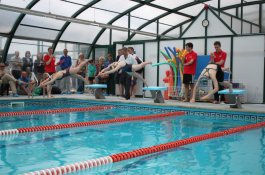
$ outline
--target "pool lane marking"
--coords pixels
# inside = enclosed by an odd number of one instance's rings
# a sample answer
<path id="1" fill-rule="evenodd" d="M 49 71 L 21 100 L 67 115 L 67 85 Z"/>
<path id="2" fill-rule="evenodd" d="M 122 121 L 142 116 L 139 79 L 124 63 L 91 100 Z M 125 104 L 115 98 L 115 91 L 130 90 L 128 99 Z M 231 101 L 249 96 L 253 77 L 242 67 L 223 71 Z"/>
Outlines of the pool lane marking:
<path id="1" fill-rule="evenodd" d="M 0 117 L 9 117 L 18 116 L 27 115 L 44 114 L 49 114 L 60 113 L 77 112 L 89 111 L 102 110 L 111 109 L 114 107 L 112 106 L 95 106 L 91 107 L 75 108 L 67 108 L 57 109 L 39 110 L 24 111 L 10 112 L 2 112 L 0 113 Z"/>
<path id="2" fill-rule="evenodd" d="M 265 122 L 259 122 L 259 123 L 242 126 L 233 128 L 227 130 L 210 133 L 192 137 L 163 144 L 153 146 L 134 150 L 126 152 L 115 154 L 108 156 L 90 160 L 69 164 L 69 165 L 52 168 L 37 171 L 21 174 L 24 175 L 48 175 L 52 174 L 53 175 L 57 175 L 66 174 L 79 171 L 90 168 L 103 165 L 105 165 L 101 163 L 104 162 L 105 164 L 118 162 L 129 159 L 159 152 L 167 150 L 194 143 L 206 140 L 212 139 L 245 131 L 258 128 L 263 127 L 265 126 Z M 92 162 L 93 162 L 93 166 L 89 166 Z M 87 165 L 89 161 L 89 165 Z"/>
<path id="3" fill-rule="evenodd" d="M 162 118 L 178 116 L 183 115 L 186 113 L 182 111 L 175 111 L 177 112 L 172 112 L 159 114 L 155 114 L 143 116 L 128 117 L 120 118 L 109 119 L 92 121 L 80 122 L 65 124 L 49 125 L 43 126 L 39 126 L 23 128 L 14 129 L 4 130 L 0 130 L 0 136 L 3 135 L 7 135 L 24 133 L 37 132 L 42 131 L 46 131 L 64 129 L 70 128 L 85 127 L 90 126 L 107 124 L 116 123 L 127 122 L 132 121 L 149 120 L 158 119 Z"/>

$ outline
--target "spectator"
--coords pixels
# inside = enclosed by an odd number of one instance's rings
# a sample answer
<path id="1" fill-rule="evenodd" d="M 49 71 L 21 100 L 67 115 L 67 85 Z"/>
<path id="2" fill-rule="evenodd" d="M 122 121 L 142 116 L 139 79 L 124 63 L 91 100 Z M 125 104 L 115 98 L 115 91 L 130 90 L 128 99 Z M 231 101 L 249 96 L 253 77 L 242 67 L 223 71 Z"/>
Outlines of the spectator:
<path id="1" fill-rule="evenodd" d="M 33 62 L 33 58 L 32 60 L 30 51 L 26 51 L 25 53 L 25 57 L 22 58 L 23 63 L 22 70 L 25 71 L 26 71 L 27 67 L 29 67 L 31 72 L 32 72 Z"/>
<path id="2" fill-rule="evenodd" d="M 63 56 L 61 56 L 60 61 L 55 65 L 60 65 L 61 70 L 65 70 L 70 68 L 72 65 L 72 60 L 70 56 L 68 55 L 68 51 L 69 50 L 65 49 L 63 51 Z M 72 85 L 71 80 L 69 76 L 67 77 L 66 77 L 62 79 L 61 78 L 60 84 L 61 82 L 61 86 L 62 94 L 71 94 L 70 89 L 71 91 L 71 83 Z"/>
<path id="3" fill-rule="evenodd" d="M 183 79 L 183 83 L 185 87 L 184 102 L 188 102 L 189 101 L 188 97 L 190 91 L 190 96 L 192 97 L 193 90 L 194 86 L 194 77 L 196 72 L 197 58 L 197 53 L 193 51 L 193 45 L 192 43 L 188 43 L 184 46 L 186 46 L 186 51 L 187 49 L 188 53 L 185 57 L 184 64 Z"/>
<path id="4" fill-rule="evenodd" d="M 89 65 L 88 63 L 87 75 L 89 83 L 89 84 L 93 84 L 95 83 L 94 80 L 95 82 L 95 77 L 97 73 L 97 69 L 95 65 L 94 66 L 94 62 L 92 58 L 91 58 L 89 59 L 88 60 Z"/>
<path id="5" fill-rule="evenodd" d="M 97 65 L 96 64 L 97 72 L 97 76 L 99 72 L 104 69 L 105 58 L 102 56 L 100 58 L 99 56 L 99 61 Z M 99 81 L 95 83 L 105 84 L 106 83 L 109 76 L 110 75 L 104 75 L 106 76 L 102 76 L 97 80 Z"/>
<path id="6" fill-rule="evenodd" d="M 225 63 L 227 55 L 226 52 L 224 52 L 221 48 L 221 43 L 219 41 L 215 41 L 214 44 L 215 52 L 214 52 L 210 54 L 211 56 L 211 60 L 216 64 L 221 66 L 221 68 L 224 68 Z M 213 103 L 215 104 L 218 104 L 219 102 L 219 95 L 217 91 L 214 95 L 214 99 Z M 224 90 L 224 86 L 220 84 L 218 84 L 219 91 L 220 90 Z M 225 101 L 224 94 L 221 94 L 221 99 L 220 99 L 222 102 Z"/>
<path id="7" fill-rule="evenodd" d="M 123 96 L 124 94 L 124 87 L 121 82 L 122 82 L 121 77 L 122 79 L 122 70 L 120 70 L 115 73 L 116 77 L 115 79 L 115 83 L 118 84 L 119 94 L 119 95 Z M 121 61 L 126 59 L 123 57 L 121 58 L 123 59 L 120 59 L 123 54 L 123 53 L 122 49 L 119 49 L 118 52 L 118 54 L 116 58 L 116 61 Z"/>
<path id="8" fill-rule="evenodd" d="M 42 55 L 43 54 L 39 53 L 37 54 L 37 58 L 34 62 L 34 67 L 33 72 L 34 72 L 37 79 L 39 83 L 40 83 L 40 82 L 43 77 L 43 73 L 45 72 L 44 67 L 45 67 Z"/>
<path id="9" fill-rule="evenodd" d="M 15 51 L 15 56 L 12 57 L 10 63 L 10 64 L 12 71 L 12 75 L 15 76 L 13 77 L 17 79 L 20 78 L 22 67 L 23 62 L 22 61 L 20 57 L 19 56 L 19 51 Z"/>
<path id="10" fill-rule="evenodd" d="M 109 95 L 112 94 L 110 95 L 115 95 L 115 79 L 114 81 L 115 76 L 114 74 L 110 74 L 107 80 L 107 88 L 108 86 L 107 90 L 107 94 Z M 109 60 L 105 61 L 104 68 L 108 67 L 109 65 L 113 63 L 112 53 L 111 55 L 109 52 L 107 57 L 108 59 Z"/>
<path id="11" fill-rule="evenodd" d="M 29 74 L 25 71 L 22 71 L 21 76 L 18 80 L 19 80 L 19 84 L 22 91 L 21 94 L 27 94 L 28 96 L 32 96 L 32 92 L 35 86 L 35 82 L 36 83 L 32 75 L 33 74 Z"/>
<path id="12" fill-rule="evenodd" d="M 77 93 L 79 94 L 83 94 L 84 92 L 84 81 L 83 81 L 79 79 L 78 78 L 78 82 L 77 80 L 78 84 Z M 85 78 L 86 76 L 87 68 L 87 64 L 83 66 L 78 73 L 79 75 Z M 79 58 L 76 62 L 75 68 L 76 67 L 81 63 L 85 61 L 86 61 L 83 53 L 80 53 L 79 56 Z"/>
<path id="13" fill-rule="evenodd" d="M 136 97 L 135 96 L 137 89 L 137 79 L 136 77 L 132 77 L 131 88 L 131 92 L 130 92 L 132 97 Z M 132 56 L 135 60 L 137 63 L 138 64 L 140 64 L 144 61 L 141 59 L 136 55 L 133 47 L 128 47 L 128 53 L 132 55 Z M 142 68 L 141 70 L 137 71 L 137 73 L 141 74 L 143 70 Z"/>
<path id="14" fill-rule="evenodd" d="M 19 95 L 17 93 L 16 83 L 19 81 L 13 77 L 5 68 L 6 67 L 4 63 L 0 63 L 0 84 L 2 89 L 2 85 L 5 84 L 9 84 L 11 88 L 12 92 L 12 94 L 14 97 L 18 97 Z"/>
<path id="15" fill-rule="evenodd" d="M 54 48 L 50 47 L 48 49 L 48 55 L 47 53 L 44 57 L 45 68 L 44 66 L 45 70 L 45 73 L 49 73 L 47 74 L 51 75 L 56 72 L 55 69 L 55 60 L 56 60 L 53 54 L 53 49 Z"/>

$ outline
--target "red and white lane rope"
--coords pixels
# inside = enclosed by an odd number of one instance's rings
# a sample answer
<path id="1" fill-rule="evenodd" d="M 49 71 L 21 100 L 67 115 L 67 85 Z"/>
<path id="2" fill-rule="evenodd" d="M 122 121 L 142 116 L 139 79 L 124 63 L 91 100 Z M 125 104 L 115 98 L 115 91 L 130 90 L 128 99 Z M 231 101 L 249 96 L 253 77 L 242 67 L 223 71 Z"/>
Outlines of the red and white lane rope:
<path id="1" fill-rule="evenodd" d="M 92 107 L 76 108 L 66 108 L 58 109 L 40 110 L 23 111 L 11 112 L 2 112 L 0 113 L 0 117 L 6 117 L 19 116 L 28 115 L 45 114 L 61 113 L 76 112 L 89 111 L 104 110 L 114 108 L 111 106 L 96 106 Z"/>
<path id="2" fill-rule="evenodd" d="M 42 131 L 55 130 L 71 128 L 83 127 L 90 126 L 107 124 L 116 123 L 126 122 L 130 121 L 149 120 L 157 119 L 161 118 L 177 116 L 186 114 L 184 113 L 186 112 L 179 111 L 175 111 L 177 112 L 172 112 L 159 114 L 155 114 L 144 116 L 129 117 L 112 119 L 101 120 L 82 122 L 80 122 L 65 124 L 50 125 L 44 126 L 39 126 L 24 128 L 13 129 L 5 130 L 0 130 L 0 135 L 7 135 L 23 133 L 36 132 Z"/>
<path id="3" fill-rule="evenodd" d="M 252 129 L 260 128 L 265 126 L 265 122 L 259 122 L 261 123 L 252 124 L 244 126 L 237 127 L 222 131 L 210 133 L 192 137 L 185 139 L 167 143 L 139 149 L 127 152 L 120 153 L 111 155 L 106 157 L 95 159 L 90 160 L 82 162 L 74 163 L 69 165 L 52 168 L 32 172 L 23 174 L 24 175 L 60 175 L 79 171 L 97 166 L 103 165 L 103 161 L 106 165 L 106 163 L 112 163 L 121 161 L 141 156 L 150 154 L 167 150 L 185 145 L 191 144 L 193 143 L 224 136 Z M 92 164 L 93 166 L 90 165 Z"/>

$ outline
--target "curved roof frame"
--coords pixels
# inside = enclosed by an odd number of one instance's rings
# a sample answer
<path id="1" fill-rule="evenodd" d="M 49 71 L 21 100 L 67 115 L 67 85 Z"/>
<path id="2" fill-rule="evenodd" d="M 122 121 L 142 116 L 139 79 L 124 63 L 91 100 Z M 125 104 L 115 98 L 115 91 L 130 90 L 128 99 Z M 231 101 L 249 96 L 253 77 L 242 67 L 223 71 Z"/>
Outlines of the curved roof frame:
<path id="1" fill-rule="evenodd" d="M 134 10 L 140 7 L 153 1 L 155 0 L 147 0 L 145 1 L 141 1 L 140 4 L 138 4 L 128 9 L 115 17 L 106 24 L 111 24 L 122 17 L 128 13 L 129 13 Z M 104 32 L 106 29 L 107 28 L 102 28 L 95 38 L 94 39 L 91 45 L 92 45 L 92 47 L 89 52 L 88 55 L 89 58 L 91 54 L 93 50 L 93 47 L 94 49 L 96 43 L 100 37 Z"/>
<path id="2" fill-rule="evenodd" d="M 221 11 L 225 13 L 227 13 L 223 11 L 225 10 L 229 10 L 230 9 L 237 8 L 241 7 L 241 4 L 234 4 L 236 5 L 232 5 L 224 7 L 217 9 L 219 8 L 213 8 L 220 11 Z M 165 35 L 172 30 L 173 30 L 178 27 L 179 27 L 184 24 L 189 22 L 193 20 L 190 19 L 188 20 L 181 22 L 183 23 L 178 24 L 173 27 L 170 28 L 162 33 L 161 34 L 161 35 Z M 243 6 L 255 5 L 260 4 L 258 5 L 265 4 L 265 1 L 253 1 L 251 2 L 247 2 L 243 3 Z M 231 16 L 233 16 L 232 14 Z M 251 21 L 250 23 L 252 23 Z"/>
<path id="3" fill-rule="evenodd" d="M 156 17 L 143 24 L 135 30 L 140 30 L 142 29 L 153 22 L 155 22 L 155 21 L 160 19 L 172 13 L 175 13 L 180 14 L 176 12 L 178 12 L 178 11 L 186 8 L 190 6 L 196 5 L 201 3 L 209 1 L 210 0 L 205 0 L 201 1 L 198 2 L 198 1 L 191 2 L 181 6 L 175 8 L 171 10 L 168 9 L 167 12 Z M 134 34 L 133 32 L 127 40 L 128 41 L 129 41 L 135 36 L 135 32 Z M 195 17 L 193 16 L 188 16 L 193 19 Z"/>
<path id="4" fill-rule="evenodd" d="M 264 0 L 260 1 L 255 1 L 249 2 L 245 1 L 242 5 L 243 6 L 255 5 L 260 4 L 264 4 L 265 2 Z M 227 10 L 235 8 L 237 8 L 241 7 L 241 3 L 237 3 L 239 4 L 236 4 L 224 7 L 222 7 L 218 10 Z"/>
<path id="5" fill-rule="evenodd" d="M 171 27 L 162 33 L 160 35 L 164 35 L 178 27 L 182 26 L 182 25 L 191 21 L 194 19 L 194 16 L 179 12 L 179 10 L 195 5 L 206 2 L 211 0 L 204 0 L 194 1 L 178 7 L 172 10 L 155 4 L 150 3 L 155 0 L 148 0 L 144 1 L 138 0 L 130 0 L 139 3 L 133 7 L 132 7 L 121 13 L 109 21 L 107 24 L 111 24 L 122 17 L 128 14 L 134 10 L 143 6 L 146 5 L 167 11 L 167 12 L 152 19 L 143 24 L 135 30 L 140 30 L 152 23 L 172 13 L 178 14 L 184 16 L 191 18 L 176 25 Z M 24 18 L 26 14 L 20 14 L 16 21 L 15 22 L 11 30 L 8 34 L 4 34 L 7 36 L 7 40 L 4 47 L 3 54 L 4 58 L 7 58 L 4 56 L 6 56 L 12 40 L 14 37 L 15 33 L 21 22 Z M 222 11 L 230 9 L 239 8 L 245 6 L 254 5 L 258 4 L 261 5 L 265 3 L 265 1 L 257 1 L 247 2 L 248 1 L 245 2 L 223 7 L 218 6 L 218 10 Z M 101 0 L 94 0 L 84 6 L 73 14 L 71 18 L 75 18 L 83 12 Z M 71 22 L 66 22 L 63 26 L 53 42 L 53 48 L 55 48 L 60 40 L 61 37 Z M 103 34 L 106 29 L 107 28 L 102 28 L 98 34 L 96 36 L 91 44 L 92 46 L 92 50 L 91 48 L 88 55 L 89 57 L 91 53 L 101 35 Z M 29 10 L 36 4 L 41 0 L 33 0 L 24 8 Z M 128 37 L 127 41 L 129 41 L 134 37 L 136 33 L 134 33 L 130 34 L 128 30 Z M 68 2 L 70 1 L 65 0 L 61 0 L 63 1 Z"/>
<path id="6" fill-rule="evenodd" d="M 83 12 L 94 5 L 95 4 L 99 2 L 100 1 L 102 0 L 94 0 L 92 1 L 86 5 L 85 5 L 71 16 L 71 18 L 75 18 Z M 53 43 L 53 49 L 55 49 L 61 37 L 67 28 L 71 23 L 72 22 L 66 22 L 63 26 L 58 34 L 55 39 Z"/>
<path id="7" fill-rule="evenodd" d="M 24 18 L 27 15 L 25 14 L 20 14 L 16 21 L 15 22 L 11 30 L 8 35 L 9 35 L 9 36 L 5 44 L 5 46 L 3 51 L 4 61 L 3 59 L 4 63 L 6 60 L 6 56 L 10 46 L 12 40 L 17 29 L 21 22 Z M 34 0 L 30 2 L 25 8 L 26 9 L 30 9 L 41 0 Z"/>

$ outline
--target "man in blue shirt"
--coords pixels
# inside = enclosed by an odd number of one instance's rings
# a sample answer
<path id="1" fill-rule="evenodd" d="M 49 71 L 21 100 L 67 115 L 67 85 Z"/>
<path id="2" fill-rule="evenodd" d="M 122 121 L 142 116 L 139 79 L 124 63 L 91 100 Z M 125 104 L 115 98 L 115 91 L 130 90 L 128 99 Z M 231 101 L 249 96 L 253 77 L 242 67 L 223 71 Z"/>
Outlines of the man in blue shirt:
<path id="1" fill-rule="evenodd" d="M 63 51 L 63 55 L 60 57 L 60 61 L 56 64 L 59 65 L 60 65 L 61 70 L 65 70 L 70 68 L 72 65 L 72 60 L 70 56 L 68 55 L 68 51 L 69 50 L 65 49 Z M 69 76 L 67 77 L 66 77 L 61 80 L 60 81 L 60 85 L 62 92 L 62 93 L 71 94 L 70 89 L 71 91 L 71 84 L 72 86 L 71 77 Z"/>

